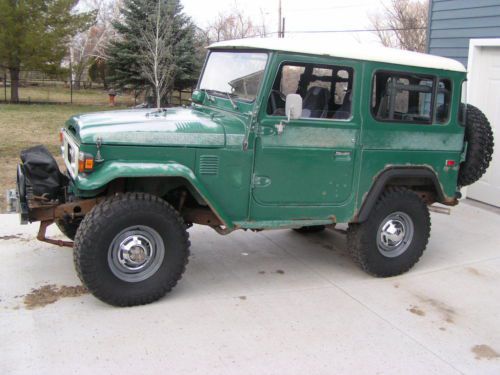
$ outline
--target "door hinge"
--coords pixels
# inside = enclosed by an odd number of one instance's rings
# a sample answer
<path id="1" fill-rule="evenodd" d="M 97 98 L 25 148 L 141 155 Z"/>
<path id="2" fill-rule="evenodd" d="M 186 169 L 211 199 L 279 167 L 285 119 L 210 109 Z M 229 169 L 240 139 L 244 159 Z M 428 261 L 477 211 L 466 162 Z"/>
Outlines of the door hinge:
<path id="1" fill-rule="evenodd" d="M 251 187 L 253 188 L 258 187 L 266 187 L 270 185 L 271 184 L 271 180 L 269 177 L 265 176 L 259 176 L 255 174 L 253 174 L 252 177 Z"/>

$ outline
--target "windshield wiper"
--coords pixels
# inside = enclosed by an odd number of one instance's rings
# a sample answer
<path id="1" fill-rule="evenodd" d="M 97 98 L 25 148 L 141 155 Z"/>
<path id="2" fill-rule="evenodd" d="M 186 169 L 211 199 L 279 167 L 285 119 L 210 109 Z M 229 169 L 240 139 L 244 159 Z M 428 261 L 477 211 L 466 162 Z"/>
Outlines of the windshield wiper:
<path id="1" fill-rule="evenodd" d="M 214 98 L 210 95 L 207 89 L 201 89 L 202 92 L 204 92 L 207 98 L 210 102 L 215 102 Z"/>
<path id="2" fill-rule="evenodd" d="M 225 92 L 224 94 L 225 94 L 231 103 L 233 107 L 235 110 L 239 110 L 238 106 L 237 105 L 233 99 L 230 93 Z"/>
<path id="3" fill-rule="evenodd" d="M 235 95 L 227 92 L 215 90 L 206 90 L 207 92 L 210 91 L 211 93 L 215 93 L 223 95 L 228 98 L 231 103 L 232 106 L 235 110 L 239 110 L 239 108 L 235 102 L 232 96 L 234 96 Z"/>

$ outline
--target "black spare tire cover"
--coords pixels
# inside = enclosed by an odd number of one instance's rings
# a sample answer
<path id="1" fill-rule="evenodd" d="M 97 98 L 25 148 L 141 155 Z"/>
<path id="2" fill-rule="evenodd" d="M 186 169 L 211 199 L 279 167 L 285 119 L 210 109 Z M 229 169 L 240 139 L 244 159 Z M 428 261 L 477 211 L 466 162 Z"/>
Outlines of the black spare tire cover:
<path id="1" fill-rule="evenodd" d="M 46 147 L 40 145 L 21 151 L 20 155 L 23 165 L 26 187 L 30 188 L 35 196 L 44 196 L 49 199 L 58 199 L 62 194 L 64 186 L 68 184 L 68 179 L 60 171 L 56 161 Z"/>
<path id="2" fill-rule="evenodd" d="M 493 134 L 490 123 L 484 113 L 475 106 L 468 104 L 466 108 L 465 131 L 465 139 L 468 143 L 465 161 L 461 163 L 458 175 L 458 186 L 464 186 L 471 185 L 482 177 L 486 171 L 492 159 L 492 155 L 494 150 L 494 143 Z M 464 104 L 461 104 L 462 111 Z"/>

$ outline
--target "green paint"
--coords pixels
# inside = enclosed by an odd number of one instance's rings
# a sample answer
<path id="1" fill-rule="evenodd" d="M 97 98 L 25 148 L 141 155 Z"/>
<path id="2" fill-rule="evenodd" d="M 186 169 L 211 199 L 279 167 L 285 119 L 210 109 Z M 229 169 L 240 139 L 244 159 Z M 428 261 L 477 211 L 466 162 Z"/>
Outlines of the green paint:
<path id="1" fill-rule="evenodd" d="M 217 214 L 228 228 L 247 228 L 251 229 L 284 228 L 352 221 L 378 175 L 389 166 L 423 166 L 431 168 L 437 175 L 446 197 L 453 198 L 456 192 L 457 168 L 445 168 L 446 160 L 460 161 L 464 148 L 464 128 L 457 122 L 461 83 L 465 78 L 465 73 L 395 65 L 271 51 L 256 100 L 251 102 L 236 99 L 238 110 L 234 109 L 227 97 L 195 92 L 192 107 L 169 109 L 161 112 L 143 109 L 76 115 L 67 122 L 82 150 L 96 155 L 96 139 L 102 138 L 101 152 L 104 162 L 97 164 L 94 172 L 77 177 L 71 186 L 78 196 L 87 197 L 102 193 L 108 183 L 118 178 L 162 177 L 183 179 L 189 183 Z M 286 117 L 267 115 L 267 101 L 280 65 L 285 62 L 348 66 L 354 70 L 351 117 L 347 120 L 301 118 L 286 125 L 283 134 L 277 134 L 275 125 Z M 370 113 L 372 78 L 377 70 L 387 70 L 426 74 L 451 80 L 453 86 L 450 119 L 447 124 L 416 124 L 376 121 Z M 248 149 L 243 145 L 248 138 Z"/>

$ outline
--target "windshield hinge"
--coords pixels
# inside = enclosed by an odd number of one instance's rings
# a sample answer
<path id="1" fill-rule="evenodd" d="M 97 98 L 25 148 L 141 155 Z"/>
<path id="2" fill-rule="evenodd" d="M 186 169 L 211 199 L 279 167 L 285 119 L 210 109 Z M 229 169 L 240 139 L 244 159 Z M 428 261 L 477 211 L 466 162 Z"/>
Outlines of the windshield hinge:
<path id="1" fill-rule="evenodd" d="M 243 143 L 243 151 L 244 151 L 248 150 L 248 146 L 249 138 L 251 132 L 257 132 L 259 127 L 258 124 L 257 119 L 259 108 L 260 108 L 258 104 L 257 104 L 254 109 L 251 113 L 251 115 L 248 127 L 246 128 Z"/>

